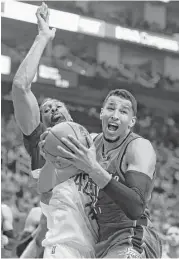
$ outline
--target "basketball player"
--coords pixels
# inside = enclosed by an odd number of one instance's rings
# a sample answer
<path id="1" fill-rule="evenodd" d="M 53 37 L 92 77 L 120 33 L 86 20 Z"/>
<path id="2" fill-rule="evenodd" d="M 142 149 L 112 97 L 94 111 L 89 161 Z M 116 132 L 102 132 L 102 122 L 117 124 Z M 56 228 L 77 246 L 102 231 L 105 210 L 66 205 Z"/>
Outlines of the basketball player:
<path id="1" fill-rule="evenodd" d="M 37 9 L 36 17 L 38 22 L 38 33 L 32 46 L 27 55 L 21 64 L 14 78 L 12 88 L 12 96 L 16 121 L 21 130 L 23 134 L 24 142 L 25 147 L 31 158 L 31 165 L 32 171 L 43 166 L 45 162 L 44 158 L 40 155 L 40 151 L 38 145 L 40 139 L 40 135 L 44 132 L 46 128 L 55 124 L 70 117 L 69 113 L 63 103 L 62 103 L 57 100 L 50 99 L 45 99 L 39 109 L 37 100 L 31 90 L 31 84 L 35 76 L 43 52 L 49 41 L 53 39 L 55 35 L 55 29 L 50 30 L 48 25 L 48 21 L 49 15 L 47 6 L 43 2 L 42 6 Z M 39 249 L 41 248 L 41 242 L 42 240 L 38 237 L 44 238 L 46 231 L 46 222 L 45 217 L 42 216 L 42 219 L 40 223 L 38 235 L 36 237 L 36 243 L 40 246 Z M 30 177 L 30 181 L 29 182 L 31 186 L 36 186 L 37 181 L 34 177 Z"/>
<path id="2" fill-rule="evenodd" d="M 97 136 L 93 144 L 91 141 L 91 148 L 88 149 L 77 140 L 71 136 L 61 139 L 63 142 L 72 152 L 66 150 L 59 146 L 59 156 L 65 157 L 64 162 L 70 160 L 72 164 L 78 168 L 87 172 L 100 189 L 98 198 L 97 207 L 98 214 L 97 219 L 99 226 L 99 242 L 96 247 L 96 253 L 97 257 L 119 258 L 161 258 L 161 242 L 150 220 L 147 204 L 150 199 L 154 183 L 155 177 L 156 154 L 150 142 L 131 131 L 136 121 L 137 107 L 137 103 L 133 95 L 128 91 L 121 89 L 117 89 L 111 91 L 106 98 L 103 105 L 100 116 L 102 123 L 102 133 Z M 59 157 L 60 161 L 63 159 Z"/>
<path id="3" fill-rule="evenodd" d="M 35 41 L 26 57 L 23 61 L 18 70 L 13 81 L 12 92 L 13 101 L 16 120 L 24 136 L 24 144 L 31 157 L 32 171 L 33 180 L 34 179 L 38 180 L 38 170 L 34 171 L 34 170 L 42 167 L 45 162 L 44 158 L 40 154 L 39 144 L 40 136 L 47 128 L 63 121 L 70 121 L 72 119 L 64 103 L 50 98 L 45 100 L 44 101 L 39 109 L 37 101 L 31 90 L 31 83 L 36 73 L 39 62 L 45 47 L 49 41 L 53 39 L 55 35 L 55 29 L 50 30 L 48 24 L 48 17 L 49 15 L 47 6 L 43 3 L 41 7 L 37 11 L 36 15 L 38 21 L 39 33 L 35 40 Z M 25 258 L 30 257 L 30 253 L 34 251 L 37 247 L 41 248 L 41 243 L 45 236 L 47 229 L 46 220 L 43 216 L 40 223 L 39 230 L 35 238 L 35 242 L 32 243 L 21 257 Z M 45 190 L 48 192 L 43 192 L 41 196 L 41 201 L 49 200 L 52 195 L 52 190 Z M 48 252 L 48 257 L 53 256 L 54 258 L 54 247 L 47 244 L 50 248 Z M 75 181 L 76 185 L 79 185 L 78 181 L 83 182 L 83 185 L 86 184 L 82 176 L 79 176 L 80 180 L 77 178 Z M 80 257 L 80 254 L 74 254 L 73 251 L 70 251 L 74 257 Z M 63 253 L 63 257 L 70 257 L 68 249 L 67 254 Z M 51 175 L 56 171 L 51 168 L 49 170 Z M 73 183 L 74 197 L 77 196 Z M 57 256 L 60 257 L 60 255 L 57 248 L 55 252 L 57 252 Z M 70 234 L 66 228 L 66 235 Z M 78 232 L 75 233 L 78 240 Z M 91 253 L 87 255 L 91 258 Z M 61 250 L 66 251 L 65 247 Z M 36 257 L 40 257 L 38 253 Z"/>

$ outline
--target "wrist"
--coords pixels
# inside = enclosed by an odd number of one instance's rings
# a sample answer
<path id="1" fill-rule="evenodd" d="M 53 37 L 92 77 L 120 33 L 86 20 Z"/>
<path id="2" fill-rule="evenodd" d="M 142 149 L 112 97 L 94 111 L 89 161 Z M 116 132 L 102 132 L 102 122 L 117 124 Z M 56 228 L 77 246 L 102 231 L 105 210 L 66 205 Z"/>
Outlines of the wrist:
<path id="1" fill-rule="evenodd" d="M 43 41 L 47 43 L 50 41 L 51 37 L 51 36 L 43 32 L 39 32 L 39 33 L 36 38 Z"/>
<path id="2" fill-rule="evenodd" d="M 107 172 L 107 171 L 103 169 L 101 165 L 97 162 L 93 165 L 93 169 L 89 172 L 90 179 L 91 177 L 93 181 L 97 184 L 100 189 L 102 189 L 111 181 L 112 177 L 112 175 Z"/>

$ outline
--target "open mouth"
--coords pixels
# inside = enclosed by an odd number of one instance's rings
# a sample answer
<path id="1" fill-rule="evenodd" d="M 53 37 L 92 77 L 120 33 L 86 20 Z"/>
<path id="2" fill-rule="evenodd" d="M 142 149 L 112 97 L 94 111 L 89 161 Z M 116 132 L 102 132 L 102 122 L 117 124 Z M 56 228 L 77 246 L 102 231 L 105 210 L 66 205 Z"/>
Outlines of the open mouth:
<path id="1" fill-rule="evenodd" d="M 66 121 L 66 119 L 63 114 L 55 114 L 57 115 L 53 115 L 51 118 L 52 125 L 53 123 L 54 125 L 58 123 Z"/>
<path id="2" fill-rule="evenodd" d="M 112 132 L 114 132 L 118 130 L 119 127 L 120 126 L 115 123 L 109 123 L 108 126 L 108 130 Z"/>

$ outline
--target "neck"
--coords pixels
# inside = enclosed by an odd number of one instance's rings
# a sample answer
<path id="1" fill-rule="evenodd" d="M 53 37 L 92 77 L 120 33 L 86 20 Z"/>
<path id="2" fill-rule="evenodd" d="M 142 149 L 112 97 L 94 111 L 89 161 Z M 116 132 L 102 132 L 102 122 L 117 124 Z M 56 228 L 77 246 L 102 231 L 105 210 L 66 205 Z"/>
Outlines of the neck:
<path id="1" fill-rule="evenodd" d="M 117 140 L 113 142 L 111 142 L 107 141 L 103 136 L 104 149 L 104 153 L 106 153 L 112 149 L 113 149 L 120 145 L 125 139 L 128 135 L 131 130 L 129 128 L 125 133 L 121 134 L 120 138 Z"/>

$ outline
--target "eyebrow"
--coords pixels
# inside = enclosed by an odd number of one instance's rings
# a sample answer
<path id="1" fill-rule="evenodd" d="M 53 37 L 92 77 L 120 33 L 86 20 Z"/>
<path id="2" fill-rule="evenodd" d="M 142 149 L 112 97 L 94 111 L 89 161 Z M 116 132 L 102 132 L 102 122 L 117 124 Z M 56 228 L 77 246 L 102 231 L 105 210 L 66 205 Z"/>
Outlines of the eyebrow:
<path id="1" fill-rule="evenodd" d="M 114 102 L 110 101 L 112 102 L 107 103 L 107 105 L 115 105 L 115 102 Z"/>
<path id="2" fill-rule="evenodd" d="M 126 106 L 122 106 L 121 108 L 130 110 L 131 108 L 132 107 Z"/>

